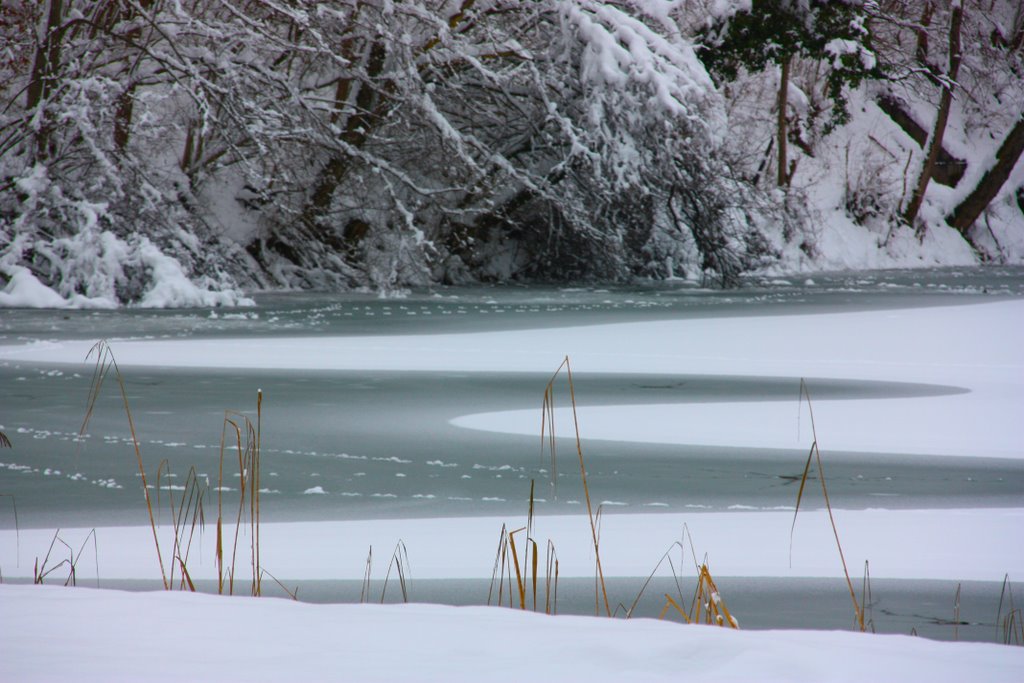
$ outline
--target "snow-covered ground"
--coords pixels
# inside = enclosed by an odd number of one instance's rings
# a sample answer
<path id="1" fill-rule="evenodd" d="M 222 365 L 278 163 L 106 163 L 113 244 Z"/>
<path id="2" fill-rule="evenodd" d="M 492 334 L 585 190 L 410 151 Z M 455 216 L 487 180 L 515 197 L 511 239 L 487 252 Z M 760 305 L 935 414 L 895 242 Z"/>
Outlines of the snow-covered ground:
<path id="1" fill-rule="evenodd" d="M 844 632 L 749 632 L 680 625 L 643 619 L 627 621 L 565 616 L 553 618 L 506 609 L 407 605 L 310 605 L 275 599 L 228 598 L 187 594 L 132 594 L 120 592 L 26 586 L 0 586 L 4 617 L 0 624 L 0 678 L 12 681 L 334 681 L 574 681 L 677 681 L 688 677 L 703 681 L 843 681 L 1016 682 L 1024 668 L 1024 649 L 977 643 L 942 643 L 906 636 L 873 636 Z"/>
<path id="2" fill-rule="evenodd" d="M 659 623 L 525 615 L 508 610 L 417 606 L 309 606 L 279 601 L 0 586 L 0 680 L 233 679 L 502 680 L 525 675 L 543 680 L 660 680 L 696 674 L 702 680 L 1019 680 L 1024 673 L 1024 649 L 842 633 L 779 631 L 740 633 Z M 826 469 L 829 448 L 1024 459 L 1024 300 L 890 311 L 664 321 L 493 333 L 350 337 L 112 342 L 120 366 L 406 369 L 464 371 L 553 371 L 567 352 L 579 371 L 807 377 L 813 394 L 814 379 L 845 378 L 936 384 L 963 390 L 943 397 L 813 402 Z M 602 525 L 602 559 L 606 576 L 645 576 L 686 525 L 716 576 L 836 577 L 842 574 L 825 513 L 802 511 L 789 558 L 791 510 L 617 515 L 609 504 Z M 1000 580 L 1024 576 L 1024 553 L 1018 539 L 1024 515 L 1024 501 L 1015 509 L 836 510 L 847 560 L 855 568 L 870 560 L 872 577 Z M 361 578 L 368 543 L 383 548 L 403 538 L 417 578 L 489 578 L 498 530 L 504 519 L 473 518 L 265 524 L 261 536 L 263 564 L 280 579 Z M 794 395 L 792 402 L 588 408 L 580 412 L 585 437 L 721 445 L 809 446 L 811 429 Z M 99 575 L 106 578 L 153 578 L 159 575 L 147 528 L 97 529 Z M 564 577 L 593 575 L 588 524 L 583 516 L 540 517 L 535 536 L 556 541 Z M 68 341 L 0 348 L 0 358 L 25 363 L 77 363 L 90 344 Z M 540 417 L 534 412 L 530 429 L 528 415 L 503 413 L 461 417 L 456 424 L 477 429 L 535 432 Z M 0 556 L 5 576 L 31 575 L 26 558 L 14 569 L 19 538 L 0 531 Z M 209 537 L 195 552 L 194 578 L 214 576 Z M 46 544 L 53 531 L 21 531 L 20 547 Z M 85 530 L 65 529 L 61 536 L 77 549 Z M 90 577 L 88 549 L 80 576 Z"/>

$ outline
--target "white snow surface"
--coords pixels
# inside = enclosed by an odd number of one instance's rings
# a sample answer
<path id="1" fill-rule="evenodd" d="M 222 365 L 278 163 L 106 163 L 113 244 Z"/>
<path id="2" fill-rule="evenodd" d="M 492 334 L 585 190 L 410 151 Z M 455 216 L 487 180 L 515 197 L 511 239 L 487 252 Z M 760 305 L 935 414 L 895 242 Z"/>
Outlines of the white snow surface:
<path id="1" fill-rule="evenodd" d="M 779 631 L 744 632 L 643 619 L 629 621 L 567 616 L 553 617 L 499 608 L 422 605 L 311 605 L 276 599 L 231 598 L 181 593 L 130 594 L 121 592 L 30 586 L 0 586 L 5 618 L 0 623 L 0 679 L 16 681 L 262 681 L 499 681 L 541 680 L 564 681 L 677 681 L 684 676 L 703 681 L 897 681 L 906 682 L 1017 681 L 1024 666 L 1024 649 L 978 643 L 940 643 L 907 636 L 879 636 L 845 632 Z"/>
<path id="2" fill-rule="evenodd" d="M 77 294 L 67 300 L 38 280 L 27 268 L 20 266 L 12 266 L 6 269 L 9 280 L 0 292 L 0 307 L 43 308 L 113 308 L 117 305 L 104 298 L 92 298 Z M 4 271 L 0 269 L 0 275 Z"/>
<path id="3" fill-rule="evenodd" d="M 820 448 L 825 449 L 1022 458 L 1024 453 L 1024 319 L 1024 301 L 1014 300 L 981 304 L 884 311 L 707 319 L 685 319 L 553 329 L 429 335 L 247 339 L 114 341 L 112 348 L 121 366 L 311 369 L 552 372 L 567 353 L 576 372 L 596 372 L 791 377 L 794 382 L 793 401 L 671 405 L 587 407 L 579 410 L 583 437 L 613 440 L 787 448 L 811 443 L 809 420 L 799 421 L 798 378 L 806 378 L 813 398 L 816 377 L 938 384 L 962 391 L 953 395 L 911 399 L 814 401 Z M 91 340 L 0 347 L 0 359 L 50 363 L 78 363 L 87 356 Z M 539 417 L 532 410 L 462 417 L 453 422 L 461 427 L 536 434 Z M 585 383 L 577 387 L 580 400 L 585 402 Z"/>

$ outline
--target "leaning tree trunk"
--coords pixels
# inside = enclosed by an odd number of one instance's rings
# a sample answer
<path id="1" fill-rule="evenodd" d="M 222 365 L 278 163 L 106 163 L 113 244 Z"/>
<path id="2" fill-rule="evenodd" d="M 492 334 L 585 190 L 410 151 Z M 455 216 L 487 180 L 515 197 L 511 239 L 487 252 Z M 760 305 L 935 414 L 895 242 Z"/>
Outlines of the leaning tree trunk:
<path id="1" fill-rule="evenodd" d="M 929 144 L 927 155 L 923 165 L 913 194 L 903 215 L 903 220 L 908 224 L 913 224 L 921 207 L 928 184 L 933 172 L 942 147 L 942 143 L 950 112 L 953 92 L 955 87 L 962 56 L 960 42 L 960 33 L 963 11 L 959 0 L 955 0 L 951 21 L 949 39 L 949 71 L 944 80 L 942 93 L 934 127 Z"/>
<path id="2" fill-rule="evenodd" d="M 1009 176 L 1024 151 L 1024 112 L 1022 112 L 1016 123 L 1009 132 L 995 154 L 996 162 L 983 176 L 974 189 L 953 211 L 946 219 L 947 223 L 966 236 L 967 231 L 998 193 Z"/>

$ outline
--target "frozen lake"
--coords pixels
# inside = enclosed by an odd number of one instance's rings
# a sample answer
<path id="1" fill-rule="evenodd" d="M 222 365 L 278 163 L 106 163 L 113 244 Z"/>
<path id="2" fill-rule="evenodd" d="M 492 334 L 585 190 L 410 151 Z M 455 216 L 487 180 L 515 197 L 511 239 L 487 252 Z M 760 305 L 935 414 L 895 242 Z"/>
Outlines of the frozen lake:
<path id="1" fill-rule="evenodd" d="M 844 511 L 1004 510 L 1024 507 L 1024 456 L 1019 426 L 1002 424 L 1023 405 L 1020 376 L 1024 320 L 1006 320 L 997 340 L 965 323 L 947 335 L 928 310 L 975 310 L 1024 297 L 1024 269 L 999 269 L 835 275 L 807 280 L 769 280 L 729 293 L 679 284 L 630 289 L 454 288 L 383 299 L 370 295 L 272 294 L 257 296 L 257 308 L 236 310 L 0 311 L 0 425 L 15 447 L 0 451 L 0 492 L 15 496 L 21 529 L 132 526 L 146 523 L 126 419 L 114 383 L 106 387 L 83 444 L 75 441 L 84 414 L 92 367 L 81 362 L 91 342 L 106 337 L 121 364 L 147 470 L 164 460 L 180 479 L 192 465 L 215 486 L 224 410 L 239 410 L 254 418 L 256 390 L 263 390 L 263 521 L 268 522 L 328 522 L 524 516 L 531 480 L 536 480 L 539 516 L 580 514 L 582 495 L 572 441 L 562 444 L 555 486 L 540 441 L 542 391 L 564 355 L 571 355 L 591 494 L 606 514 L 754 514 L 791 510 L 807 451 L 809 424 L 797 400 L 802 377 L 813 395 L 831 500 Z M 949 635 L 944 617 L 958 578 L 883 573 L 899 604 L 874 616 L 882 629 Z M 808 587 L 780 571 L 758 581 L 736 566 L 734 589 L 754 626 L 771 626 L 769 615 Z M 988 639 L 984 616 L 998 599 L 1001 573 L 1024 569 L 1019 551 L 967 591 L 978 596 L 970 622 Z M 308 599 L 350 599 L 355 566 L 333 581 L 309 577 Z M 461 603 L 466 595 L 439 574 L 423 581 L 418 598 Z M 821 627 L 840 627 L 842 591 L 836 600 L 816 600 Z M 585 591 L 566 579 L 566 611 L 587 611 Z M 966 363 L 974 342 L 1006 357 Z M 0 498 L 0 530 L 14 527 L 13 510 Z M 571 435 L 571 416 L 558 414 L 558 434 Z M 809 492 L 808 509 L 821 508 L 820 489 Z M 492 540 L 480 550 L 485 565 L 493 560 Z M 943 366 L 945 343 L 961 350 Z M 820 594 L 834 577 L 822 576 L 811 593 Z M 935 606 L 912 619 L 918 602 Z M 643 574 L 626 567 L 620 581 Z M 557 399 L 568 406 L 564 382 Z M 880 339 L 891 328 L 896 340 Z"/>

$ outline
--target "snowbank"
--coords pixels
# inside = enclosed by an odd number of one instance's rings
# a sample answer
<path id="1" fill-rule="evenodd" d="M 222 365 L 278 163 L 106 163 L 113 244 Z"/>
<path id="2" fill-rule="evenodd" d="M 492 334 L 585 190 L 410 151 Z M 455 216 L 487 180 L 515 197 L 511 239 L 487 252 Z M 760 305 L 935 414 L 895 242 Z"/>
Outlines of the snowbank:
<path id="1" fill-rule="evenodd" d="M 1024 649 L 978 643 L 940 643 L 907 636 L 887 636 L 840 632 L 782 631 L 747 632 L 642 619 L 630 621 L 566 616 L 552 617 L 502 608 L 461 608 L 427 605 L 313 605 L 280 600 L 169 593 L 138 594 L 41 586 L 0 586 L 4 617 L 0 625 L 0 679 L 30 681 L 251 681 L 490 681 L 676 681 L 689 676 L 701 681 L 893 681 L 910 682 L 1017 681 L 1024 666 Z"/>

